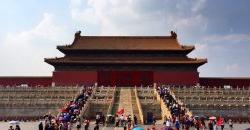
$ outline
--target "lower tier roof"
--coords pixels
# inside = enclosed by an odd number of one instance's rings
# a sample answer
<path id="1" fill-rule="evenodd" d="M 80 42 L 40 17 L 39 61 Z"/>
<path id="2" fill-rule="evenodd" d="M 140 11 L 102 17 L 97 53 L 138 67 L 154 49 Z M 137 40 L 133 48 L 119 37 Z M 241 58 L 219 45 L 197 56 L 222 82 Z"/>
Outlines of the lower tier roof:
<path id="1" fill-rule="evenodd" d="M 136 58 L 105 58 L 107 59 L 101 58 L 77 58 L 71 59 L 73 58 L 67 58 L 63 57 L 61 58 L 57 58 L 45 59 L 45 63 L 46 62 L 52 65 L 67 64 L 153 64 L 151 65 L 156 64 L 194 64 L 201 65 L 207 62 L 207 59 L 200 59 L 194 58 L 196 59 L 188 58 L 164 58 L 166 59 L 158 58 L 140 58 L 142 59 Z"/>

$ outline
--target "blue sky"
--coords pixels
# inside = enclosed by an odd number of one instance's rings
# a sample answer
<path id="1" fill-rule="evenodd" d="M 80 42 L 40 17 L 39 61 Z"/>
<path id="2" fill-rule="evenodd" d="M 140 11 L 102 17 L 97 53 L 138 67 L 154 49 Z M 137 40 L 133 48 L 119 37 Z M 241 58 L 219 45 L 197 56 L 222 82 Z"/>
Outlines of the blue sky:
<path id="1" fill-rule="evenodd" d="M 186 0 L 21 0 L 10 0 L 6 1 L 1 1 L 0 8 L 0 14 L 1 18 L 0 23 L 0 76 L 37 76 L 52 75 L 53 67 L 42 61 L 46 57 L 64 56 L 56 49 L 56 45 L 71 44 L 75 31 L 82 30 L 83 35 L 168 35 L 171 29 L 178 33 L 178 39 L 181 44 L 190 45 L 195 45 L 196 49 L 189 56 L 191 57 L 208 58 L 208 63 L 199 68 L 200 76 L 213 77 L 241 77 L 250 76 L 250 25 L 250 15 L 249 0 Z"/>

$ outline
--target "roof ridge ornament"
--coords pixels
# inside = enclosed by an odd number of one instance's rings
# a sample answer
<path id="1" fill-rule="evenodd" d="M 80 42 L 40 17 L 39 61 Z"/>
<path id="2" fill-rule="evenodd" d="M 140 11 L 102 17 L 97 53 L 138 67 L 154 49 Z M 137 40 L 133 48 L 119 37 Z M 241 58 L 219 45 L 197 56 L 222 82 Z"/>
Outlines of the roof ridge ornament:
<path id="1" fill-rule="evenodd" d="M 81 31 L 80 30 L 75 33 L 75 37 L 73 43 L 77 41 L 81 36 Z"/>
<path id="2" fill-rule="evenodd" d="M 82 36 L 81 35 L 80 36 L 81 32 L 80 30 L 75 33 L 75 38 L 78 37 Z"/>
<path id="3" fill-rule="evenodd" d="M 169 32 L 171 33 L 171 37 L 175 39 L 177 39 L 177 34 L 173 31 Z"/>

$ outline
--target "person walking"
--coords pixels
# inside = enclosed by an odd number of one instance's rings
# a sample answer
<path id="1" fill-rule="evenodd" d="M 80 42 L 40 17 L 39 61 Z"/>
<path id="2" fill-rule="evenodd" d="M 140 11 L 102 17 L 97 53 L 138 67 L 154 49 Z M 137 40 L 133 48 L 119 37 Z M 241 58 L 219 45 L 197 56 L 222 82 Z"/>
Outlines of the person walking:
<path id="1" fill-rule="evenodd" d="M 99 125 L 97 123 L 96 126 L 95 125 L 94 130 L 99 130 Z"/>
<path id="2" fill-rule="evenodd" d="M 59 130 L 65 130 L 64 125 L 63 123 L 60 123 L 59 128 Z"/>
<path id="3" fill-rule="evenodd" d="M 14 130 L 13 126 L 10 126 L 8 130 Z"/>
<path id="4" fill-rule="evenodd" d="M 21 130 L 20 126 L 18 125 L 17 124 L 15 130 Z"/>
<path id="5" fill-rule="evenodd" d="M 220 121 L 221 130 L 224 130 L 224 118 L 221 118 Z"/>
<path id="6" fill-rule="evenodd" d="M 179 130 L 180 130 L 180 124 L 179 120 L 176 120 L 175 125 L 176 129 Z"/>
<path id="7" fill-rule="evenodd" d="M 229 129 L 232 130 L 233 128 L 233 123 L 231 119 L 229 119 Z"/>
<path id="8" fill-rule="evenodd" d="M 210 120 L 208 124 L 208 126 L 209 130 L 213 130 L 213 124 L 211 120 Z"/>
<path id="9" fill-rule="evenodd" d="M 85 121 L 86 125 L 85 123 L 85 130 L 88 130 L 90 122 L 87 118 Z"/>
<path id="10" fill-rule="evenodd" d="M 67 127 L 68 129 L 66 130 L 72 130 L 72 126 L 71 122 L 69 122 L 67 123 Z"/>
<path id="11" fill-rule="evenodd" d="M 76 123 L 77 130 L 80 130 L 81 128 L 81 121 L 79 119 Z"/>
<path id="12" fill-rule="evenodd" d="M 40 122 L 38 128 L 39 126 L 39 130 L 43 130 L 43 125 L 42 121 Z"/>

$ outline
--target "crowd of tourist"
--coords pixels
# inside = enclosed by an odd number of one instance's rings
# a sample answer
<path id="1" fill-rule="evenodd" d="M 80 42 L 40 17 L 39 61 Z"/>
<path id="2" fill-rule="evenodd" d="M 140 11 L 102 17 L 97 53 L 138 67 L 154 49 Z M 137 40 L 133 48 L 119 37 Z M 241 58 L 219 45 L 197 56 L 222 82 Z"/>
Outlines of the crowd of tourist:
<path id="1" fill-rule="evenodd" d="M 134 115 L 133 117 L 130 115 L 125 116 L 124 114 L 119 115 L 117 114 L 115 118 L 115 127 L 123 127 L 124 129 L 125 130 L 130 130 L 135 126 L 138 124 L 138 120 L 136 116 Z"/>
<path id="2" fill-rule="evenodd" d="M 82 117 L 80 116 L 80 112 L 84 106 L 85 106 L 86 102 L 91 95 L 92 93 L 93 87 L 83 87 L 80 94 L 73 100 L 66 104 L 65 105 L 60 111 L 60 112 L 57 117 L 50 114 L 45 115 L 44 117 L 45 121 L 44 126 L 42 122 L 39 125 L 39 130 L 71 130 L 74 124 L 75 126 L 76 124 L 77 129 L 80 129 L 83 121 L 82 122 Z M 84 121 L 85 124 L 89 124 L 89 122 L 86 118 Z M 86 129 L 86 126 L 85 127 Z"/>
<path id="3" fill-rule="evenodd" d="M 198 130 L 202 129 L 203 130 L 208 128 L 210 130 L 217 130 L 217 127 L 220 127 L 221 129 L 222 130 L 224 129 L 224 119 L 221 117 L 219 117 L 216 121 L 216 117 L 210 119 L 208 123 L 208 125 L 206 125 L 205 120 L 206 120 L 205 117 L 191 116 L 190 117 L 187 113 L 187 110 L 180 104 L 176 101 L 173 95 L 172 95 L 169 87 L 163 86 L 165 87 L 158 87 L 157 90 L 161 98 L 169 109 L 171 114 L 169 117 L 165 116 L 164 123 L 164 125 L 166 129 L 167 130 L 177 129 L 177 130 L 181 129 L 188 130 L 192 127 Z M 229 120 L 229 127 L 231 128 L 233 127 L 232 122 L 233 121 Z"/>

